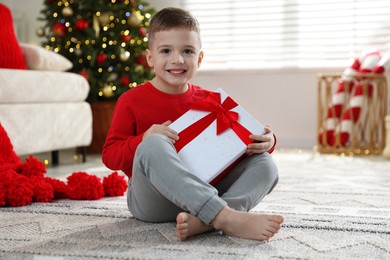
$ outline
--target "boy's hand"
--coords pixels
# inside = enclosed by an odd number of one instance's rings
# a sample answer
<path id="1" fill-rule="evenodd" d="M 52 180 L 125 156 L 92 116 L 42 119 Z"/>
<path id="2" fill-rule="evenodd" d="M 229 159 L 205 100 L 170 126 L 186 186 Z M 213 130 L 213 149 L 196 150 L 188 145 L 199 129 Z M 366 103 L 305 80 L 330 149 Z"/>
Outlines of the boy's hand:
<path id="1" fill-rule="evenodd" d="M 249 144 L 246 152 L 249 156 L 256 153 L 261 153 L 269 151 L 274 145 L 274 141 L 275 142 L 273 133 L 270 127 L 266 125 L 265 129 L 265 133 L 262 135 L 250 135 L 249 138 L 256 141 L 256 142 Z"/>
<path id="2" fill-rule="evenodd" d="M 159 134 L 167 136 L 171 141 L 173 143 L 175 143 L 179 138 L 178 133 L 170 128 L 169 127 L 169 126 L 172 122 L 169 120 L 161 124 L 154 124 L 145 132 L 143 136 L 143 140 L 152 134 Z"/>

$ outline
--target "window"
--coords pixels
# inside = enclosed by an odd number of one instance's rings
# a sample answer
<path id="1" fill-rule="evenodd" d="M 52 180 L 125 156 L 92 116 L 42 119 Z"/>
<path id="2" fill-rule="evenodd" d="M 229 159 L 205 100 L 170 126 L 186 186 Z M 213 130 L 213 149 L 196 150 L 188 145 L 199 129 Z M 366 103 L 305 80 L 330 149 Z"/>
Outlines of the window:
<path id="1" fill-rule="evenodd" d="M 188 9 L 199 20 L 205 57 L 202 67 L 208 69 L 294 68 L 345 67 L 350 59 L 355 57 L 366 48 L 373 47 L 384 52 L 390 49 L 390 1 L 384 0 L 260 0 L 241 1 L 237 0 L 183 0 L 184 8 Z"/>

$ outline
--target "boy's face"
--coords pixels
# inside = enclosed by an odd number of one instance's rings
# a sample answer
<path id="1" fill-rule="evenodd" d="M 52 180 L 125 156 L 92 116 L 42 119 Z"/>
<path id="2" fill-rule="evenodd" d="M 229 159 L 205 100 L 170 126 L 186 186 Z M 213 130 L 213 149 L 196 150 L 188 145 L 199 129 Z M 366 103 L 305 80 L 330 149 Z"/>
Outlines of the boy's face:
<path id="1" fill-rule="evenodd" d="M 161 90 L 166 90 L 170 92 L 179 92 L 186 90 L 188 82 L 195 74 L 203 58 L 203 53 L 200 49 L 201 45 L 199 33 L 183 29 L 172 29 L 174 30 L 162 31 L 155 33 L 153 41 L 146 52 L 146 55 L 149 66 L 154 67 L 156 77 L 152 81 L 155 86 Z"/>

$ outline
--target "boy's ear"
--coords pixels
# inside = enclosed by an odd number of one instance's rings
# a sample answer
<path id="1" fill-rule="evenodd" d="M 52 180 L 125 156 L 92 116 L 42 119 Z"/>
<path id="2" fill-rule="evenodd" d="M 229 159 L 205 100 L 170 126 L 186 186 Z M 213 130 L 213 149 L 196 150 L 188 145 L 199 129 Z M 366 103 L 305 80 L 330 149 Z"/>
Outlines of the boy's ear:
<path id="1" fill-rule="evenodd" d="M 198 58 L 198 66 L 199 68 L 201 64 L 204 56 L 204 52 L 202 51 L 200 51 Z"/>
<path id="2" fill-rule="evenodd" d="M 151 51 L 148 49 L 146 49 L 145 53 L 148 65 L 150 66 L 148 67 L 153 67 L 153 63 Z"/>

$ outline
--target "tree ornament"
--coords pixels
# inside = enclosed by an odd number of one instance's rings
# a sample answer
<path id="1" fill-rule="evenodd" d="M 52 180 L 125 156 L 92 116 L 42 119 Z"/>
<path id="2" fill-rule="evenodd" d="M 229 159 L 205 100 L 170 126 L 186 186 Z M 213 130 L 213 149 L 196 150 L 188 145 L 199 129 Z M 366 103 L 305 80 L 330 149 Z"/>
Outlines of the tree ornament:
<path id="1" fill-rule="evenodd" d="M 107 77 L 106 81 L 108 82 L 111 82 L 117 80 L 118 76 L 117 73 L 109 73 L 111 74 Z"/>
<path id="2" fill-rule="evenodd" d="M 52 32 L 55 37 L 61 37 L 65 36 L 67 29 L 64 24 L 60 23 L 55 23 L 52 28 Z"/>
<path id="3" fill-rule="evenodd" d="M 45 36 L 45 31 L 43 27 L 40 27 L 36 29 L 36 34 L 38 37 L 42 37 Z"/>
<path id="4" fill-rule="evenodd" d="M 102 90 L 103 94 L 104 97 L 109 98 L 113 96 L 114 95 L 113 92 L 112 88 L 109 84 L 105 84 L 105 85 Z"/>
<path id="5" fill-rule="evenodd" d="M 144 28 L 146 27 L 140 27 L 139 30 L 139 35 L 142 37 L 146 37 L 147 33 L 146 29 Z"/>
<path id="6" fill-rule="evenodd" d="M 82 50 L 79 48 L 78 47 L 75 51 L 75 53 L 77 56 L 81 56 L 82 54 Z"/>
<path id="7" fill-rule="evenodd" d="M 129 86 L 130 82 L 131 82 L 130 78 L 126 75 L 122 75 L 120 79 L 120 82 L 121 86 Z"/>
<path id="8" fill-rule="evenodd" d="M 102 64 L 106 62 L 107 58 L 107 55 L 104 53 L 99 53 L 96 57 L 96 61 L 98 64 Z"/>
<path id="9" fill-rule="evenodd" d="M 142 54 L 139 54 L 136 60 L 136 63 L 146 68 L 150 68 L 150 66 L 148 65 L 145 53 L 140 53 Z"/>
<path id="10" fill-rule="evenodd" d="M 88 70 L 84 69 L 83 69 L 78 73 L 82 76 L 88 81 L 90 80 L 90 76 Z"/>
<path id="11" fill-rule="evenodd" d="M 129 26 L 134 27 L 138 27 L 142 21 L 142 17 L 140 13 L 135 11 L 132 11 L 127 21 Z"/>
<path id="12" fill-rule="evenodd" d="M 142 65 L 136 65 L 134 71 L 135 69 L 135 72 L 142 74 L 144 73 L 145 69 L 146 68 Z"/>
<path id="13" fill-rule="evenodd" d="M 85 29 L 89 27 L 89 23 L 86 20 L 82 19 L 78 19 L 75 24 L 75 28 L 80 31 L 84 31 Z"/>
<path id="14" fill-rule="evenodd" d="M 123 35 L 121 36 L 121 40 L 122 42 L 126 42 L 126 43 L 130 41 L 131 39 L 131 35 L 129 34 L 127 35 Z"/>
<path id="15" fill-rule="evenodd" d="M 111 21 L 110 17 L 114 15 L 113 14 L 112 12 L 105 12 L 107 13 L 102 13 L 98 16 L 97 17 L 97 18 L 99 22 L 102 27 L 109 25 Z"/>
<path id="16" fill-rule="evenodd" d="M 68 17 L 73 15 L 74 13 L 72 8 L 70 7 L 64 7 L 62 10 L 62 14 L 64 17 Z"/>
<path id="17" fill-rule="evenodd" d="M 136 0 L 132 0 L 130 1 L 133 8 L 137 6 L 137 1 Z"/>
<path id="18" fill-rule="evenodd" d="M 125 51 L 121 53 L 120 56 L 121 61 L 125 62 L 129 60 L 131 54 L 129 53 L 131 52 Z"/>

